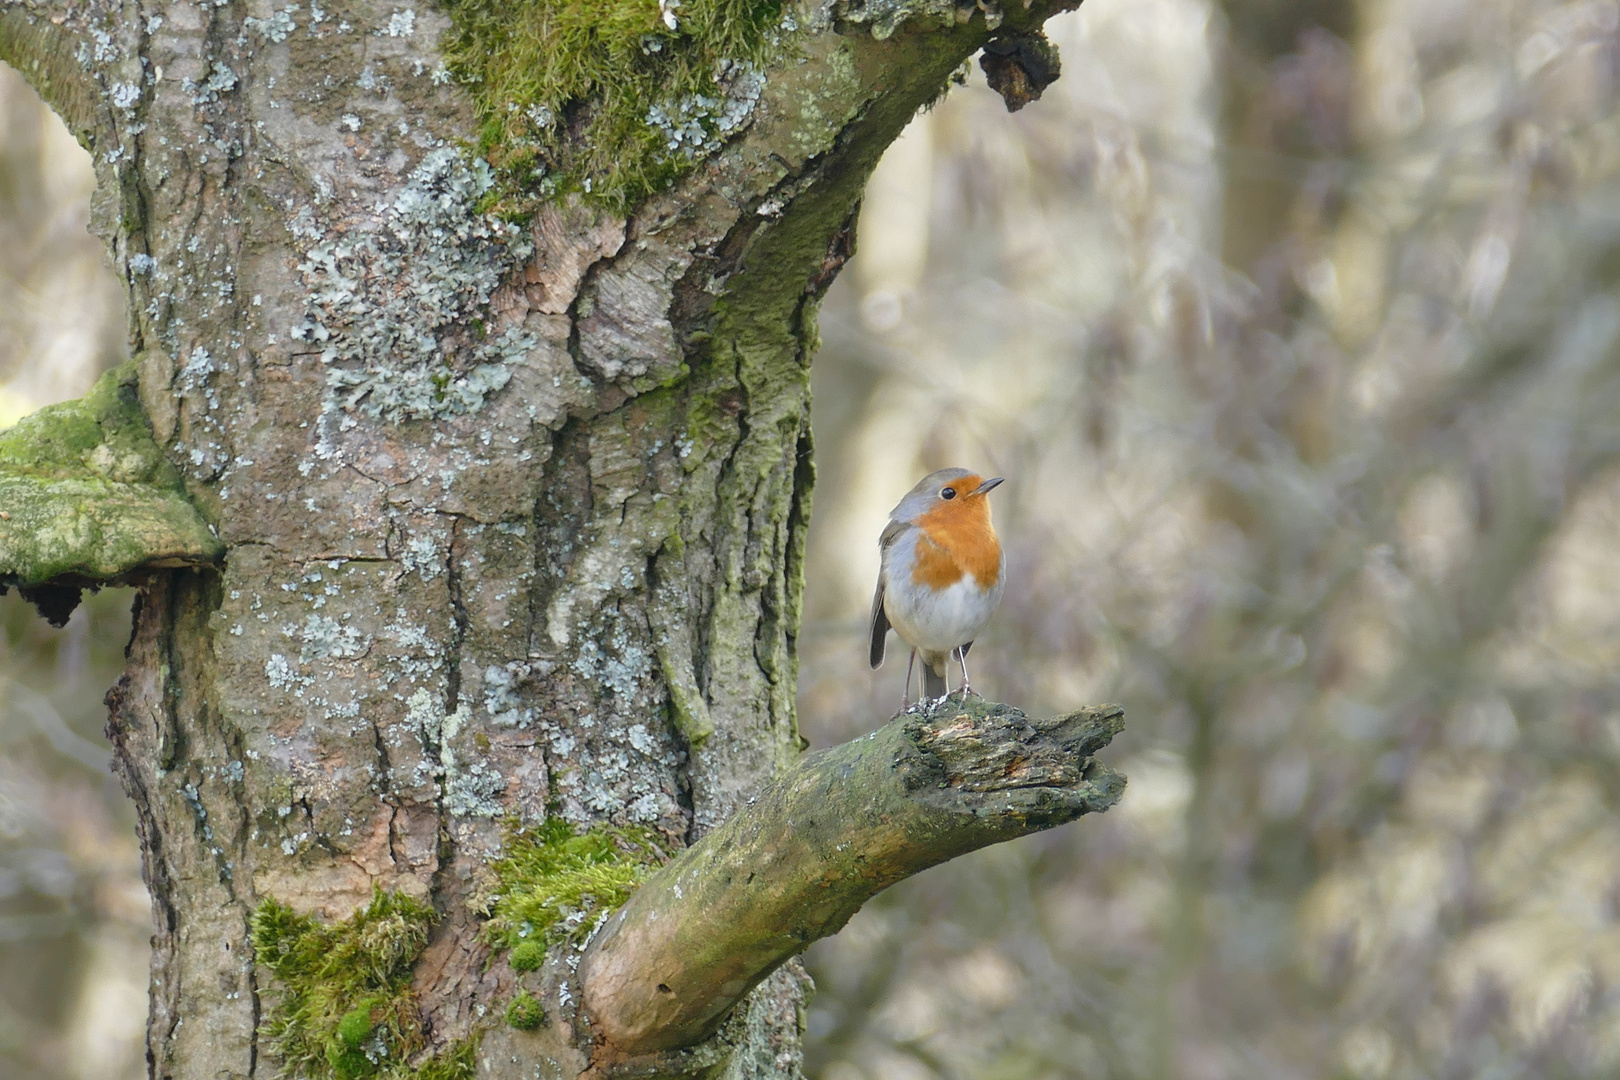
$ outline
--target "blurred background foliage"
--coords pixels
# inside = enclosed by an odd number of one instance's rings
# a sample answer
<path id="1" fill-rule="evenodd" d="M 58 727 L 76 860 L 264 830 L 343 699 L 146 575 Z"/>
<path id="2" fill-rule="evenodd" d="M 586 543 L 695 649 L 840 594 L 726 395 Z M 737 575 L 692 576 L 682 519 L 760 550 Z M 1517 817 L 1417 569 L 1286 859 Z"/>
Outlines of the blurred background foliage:
<path id="1" fill-rule="evenodd" d="M 1104 817 L 959 860 L 888 891 L 807 958 L 820 989 L 811 1006 L 807 1071 L 819 1080 L 1147 1080 L 1609 1077 L 1620 1073 L 1620 82 L 1620 3 L 1486 0 L 1091 0 L 1050 26 L 1065 68 L 1043 100 L 1010 117 L 977 75 L 916 121 L 886 157 L 866 197 L 857 255 L 826 301 L 814 374 L 819 471 L 801 646 L 801 724 L 817 746 L 870 730 L 898 705 L 902 672 L 865 670 L 864 624 L 886 510 L 926 470 L 957 463 L 1010 478 L 994 497 L 1010 568 L 1005 606 L 974 652 L 977 686 L 1036 712 L 1120 700 L 1130 725 L 1109 755 L 1131 778 L 1125 801 Z M 130 597 L 104 593 L 55 633 L 6 600 L 0 621 L 0 1072 L 23 1080 L 138 1075 L 146 925 L 129 814 L 102 770 L 100 696 L 116 676 Z M 122 324 L 94 242 L 82 236 L 89 166 L 15 78 L 0 79 L 0 401 L 35 405 L 75 393 L 116 355 Z"/>

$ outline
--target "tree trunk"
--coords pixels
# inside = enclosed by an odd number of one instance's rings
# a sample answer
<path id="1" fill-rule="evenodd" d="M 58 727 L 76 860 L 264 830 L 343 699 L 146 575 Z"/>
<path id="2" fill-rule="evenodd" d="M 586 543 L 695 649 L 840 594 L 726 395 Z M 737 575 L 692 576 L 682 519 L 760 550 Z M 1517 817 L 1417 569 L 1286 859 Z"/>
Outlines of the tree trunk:
<path id="1" fill-rule="evenodd" d="M 136 806 L 156 925 L 148 1049 L 154 1078 L 273 1076 L 283 1064 L 262 1033 L 288 998 L 252 941 L 268 899 L 334 925 L 386 895 L 429 902 L 436 915 L 424 948 L 408 957 L 414 1068 L 468 1069 L 456 1049 L 478 1036 L 478 1076 L 535 1076 L 543 1040 L 496 1022 L 518 985 L 481 928 L 511 838 L 547 820 L 648 830 L 673 852 L 721 822 L 800 750 L 793 709 L 803 539 L 812 482 L 808 381 L 817 302 L 847 256 L 862 185 L 883 148 L 985 40 L 1026 41 L 1060 4 L 956 6 L 935 0 L 824 4 L 794 14 L 758 83 L 729 82 L 728 115 L 665 188 L 615 204 L 588 194 L 517 189 L 523 223 L 485 213 L 515 190 L 469 150 L 491 109 L 444 67 L 455 11 L 351 0 L 276 9 L 264 0 L 73 5 L 29 2 L 0 7 L 0 50 L 65 117 L 94 155 L 101 182 L 95 220 L 127 285 L 138 398 L 187 498 L 224 545 L 127 560 L 118 571 L 59 573 L 46 582 L 10 566 L 10 582 L 45 591 L 119 577 L 142 584 L 126 675 L 110 698 L 118 767 Z M 742 1008 L 727 1076 L 795 1076 L 804 979 L 792 965 L 766 980 Z M 563 1076 L 589 1069 L 589 1045 L 543 1051 Z M 395 1067 L 384 1061 L 328 1061 L 337 1076 Z M 116 479 L 87 451 L 60 467 Z M 590 102 L 575 104 L 563 142 L 589 122 Z M 66 480 L 51 479 L 39 497 L 61 507 Z"/>

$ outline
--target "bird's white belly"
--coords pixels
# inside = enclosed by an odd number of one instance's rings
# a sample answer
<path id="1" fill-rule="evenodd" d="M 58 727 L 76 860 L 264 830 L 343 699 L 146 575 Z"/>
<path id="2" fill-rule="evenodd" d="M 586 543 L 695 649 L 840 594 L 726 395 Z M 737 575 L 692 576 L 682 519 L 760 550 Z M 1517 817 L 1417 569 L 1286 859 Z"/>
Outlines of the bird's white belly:
<path id="1" fill-rule="evenodd" d="M 906 581 L 897 588 L 893 584 L 885 590 L 884 607 L 890 623 L 903 639 L 913 646 L 925 651 L 948 651 L 974 640 L 988 622 L 1000 598 L 1002 587 L 1000 582 L 990 590 L 981 590 L 971 575 L 964 575 L 960 580 L 943 589 L 935 590 Z"/>

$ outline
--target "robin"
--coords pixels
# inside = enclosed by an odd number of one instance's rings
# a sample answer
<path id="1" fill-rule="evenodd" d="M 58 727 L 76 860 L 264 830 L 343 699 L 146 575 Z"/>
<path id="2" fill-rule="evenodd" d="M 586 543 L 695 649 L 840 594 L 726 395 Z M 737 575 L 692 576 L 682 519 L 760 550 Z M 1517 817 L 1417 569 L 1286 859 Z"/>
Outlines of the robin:
<path id="1" fill-rule="evenodd" d="M 923 680 L 925 701 L 946 695 L 947 660 L 954 657 L 961 666 L 963 693 L 972 693 L 964 657 L 1000 601 L 1004 590 L 1005 558 L 992 524 L 988 493 L 1004 481 L 999 477 L 986 479 L 963 468 L 946 468 L 926 476 L 894 508 L 880 538 L 881 566 L 871 612 L 869 660 L 873 670 L 881 666 L 885 655 L 886 633 L 891 626 L 912 649 L 902 710 L 908 707 L 912 668 L 920 650 L 924 661 Z"/>

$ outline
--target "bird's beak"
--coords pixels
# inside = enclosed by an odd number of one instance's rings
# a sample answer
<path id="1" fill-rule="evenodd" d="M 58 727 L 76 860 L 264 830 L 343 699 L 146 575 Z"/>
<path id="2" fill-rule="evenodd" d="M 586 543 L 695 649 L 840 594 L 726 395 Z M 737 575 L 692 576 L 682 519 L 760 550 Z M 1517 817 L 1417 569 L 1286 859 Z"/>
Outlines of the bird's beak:
<path id="1" fill-rule="evenodd" d="M 972 494 L 977 495 L 984 495 L 1004 482 L 1004 478 L 998 477 L 994 477 L 984 481 L 976 488 Z"/>

